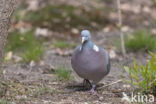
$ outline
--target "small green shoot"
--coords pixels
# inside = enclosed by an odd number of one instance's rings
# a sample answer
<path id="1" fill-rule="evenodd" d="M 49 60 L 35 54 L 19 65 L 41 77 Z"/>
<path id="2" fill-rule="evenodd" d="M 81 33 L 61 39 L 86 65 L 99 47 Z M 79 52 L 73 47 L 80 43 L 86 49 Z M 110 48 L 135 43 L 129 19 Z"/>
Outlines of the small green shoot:
<path id="1" fill-rule="evenodd" d="M 58 48 L 73 48 L 77 45 L 73 44 L 63 41 L 58 41 L 52 44 L 55 46 L 53 47 Z"/>
<path id="2" fill-rule="evenodd" d="M 0 99 L 0 104 L 14 104 L 6 100 L 2 99 Z"/>
<path id="3" fill-rule="evenodd" d="M 131 67 L 126 66 L 124 67 L 125 71 L 129 74 L 129 78 L 132 80 L 127 80 L 127 82 L 132 84 L 138 88 L 138 90 L 144 93 L 151 93 L 156 95 L 156 55 L 154 55 L 154 54 L 150 52 L 150 53 L 152 57 L 148 63 L 144 66 L 145 65 L 137 65 L 139 64 L 135 61 L 134 60 L 134 65 Z"/>
<path id="4" fill-rule="evenodd" d="M 23 58 L 25 62 L 29 62 L 33 60 L 34 61 L 38 61 L 39 60 L 41 55 L 42 55 L 44 51 L 43 47 L 39 46 L 38 46 L 34 48 L 26 51 L 26 52 L 23 53 L 22 58 Z"/>
<path id="5" fill-rule="evenodd" d="M 56 69 L 55 73 L 58 79 L 61 80 L 70 80 L 71 78 L 71 72 L 69 70 L 62 67 L 60 67 Z"/>
<path id="6" fill-rule="evenodd" d="M 40 87 L 38 90 L 37 88 L 33 94 L 35 97 L 39 97 L 46 94 L 51 94 L 52 92 L 52 90 L 50 88 L 46 87 Z"/>

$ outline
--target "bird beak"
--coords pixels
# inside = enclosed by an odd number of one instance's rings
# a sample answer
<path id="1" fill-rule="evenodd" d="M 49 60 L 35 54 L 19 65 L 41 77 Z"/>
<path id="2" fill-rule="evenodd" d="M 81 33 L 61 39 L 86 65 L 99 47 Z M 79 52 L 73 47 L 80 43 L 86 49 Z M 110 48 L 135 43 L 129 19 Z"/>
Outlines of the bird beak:
<path id="1" fill-rule="evenodd" d="M 82 42 L 83 44 L 86 40 L 86 38 L 84 37 L 82 37 Z"/>

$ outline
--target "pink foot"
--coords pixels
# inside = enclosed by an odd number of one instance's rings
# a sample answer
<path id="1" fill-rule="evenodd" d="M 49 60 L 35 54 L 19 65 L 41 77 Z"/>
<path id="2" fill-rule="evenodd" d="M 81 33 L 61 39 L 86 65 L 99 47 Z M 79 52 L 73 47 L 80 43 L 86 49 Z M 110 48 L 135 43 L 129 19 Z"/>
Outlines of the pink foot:
<path id="1" fill-rule="evenodd" d="M 92 88 L 90 91 L 90 94 L 93 95 L 97 95 L 96 91 Z"/>

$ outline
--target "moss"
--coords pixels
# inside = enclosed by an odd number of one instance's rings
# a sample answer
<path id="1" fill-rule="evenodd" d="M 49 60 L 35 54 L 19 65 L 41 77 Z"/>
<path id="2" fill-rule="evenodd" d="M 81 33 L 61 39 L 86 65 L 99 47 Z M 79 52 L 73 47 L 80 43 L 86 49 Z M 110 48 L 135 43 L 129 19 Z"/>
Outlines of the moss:
<path id="1" fill-rule="evenodd" d="M 27 8 L 26 4 L 22 1 L 18 7 L 13 14 L 13 15 L 12 19 L 18 21 L 19 21 L 23 18 L 25 13 L 26 13 L 25 10 L 26 6 Z"/>
<path id="2" fill-rule="evenodd" d="M 35 97 L 39 97 L 46 94 L 52 94 L 53 92 L 54 91 L 47 87 L 41 87 L 37 89 L 35 89 L 35 91 L 33 93 L 34 98 Z"/>
<path id="3" fill-rule="evenodd" d="M 70 43 L 63 41 L 59 41 L 61 40 L 58 41 L 54 43 L 53 44 L 55 48 L 73 48 L 77 45 L 76 44 Z"/>
<path id="4" fill-rule="evenodd" d="M 0 104 L 14 104 L 4 99 L 0 99 Z"/>
<path id="5" fill-rule="evenodd" d="M 29 62 L 33 60 L 33 61 L 37 61 L 40 60 L 40 56 L 42 55 L 44 51 L 43 47 L 39 46 L 35 46 L 37 47 L 32 47 L 32 48 L 28 50 L 23 53 L 22 58 L 23 58 L 25 62 Z"/>
<path id="6" fill-rule="evenodd" d="M 145 52 L 150 51 L 156 51 L 156 37 L 151 35 L 151 33 L 147 31 L 143 30 L 138 30 L 140 31 L 135 32 L 133 36 L 131 37 L 127 37 L 125 43 L 125 47 L 126 45 L 127 50 L 136 52 L 139 51 L 147 51 Z"/>
<path id="7" fill-rule="evenodd" d="M 8 87 L 5 83 L 0 81 L 0 97 L 6 96 L 5 95 L 7 91 L 7 87 Z M 1 103 L 0 102 L 0 104 L 1 104 Z"/>
<path id="8" fill-rule="evenodd" d="M 71 72 L 69 70 L 62 67 L 58 67 L 55 72 L 56 75 L 59 80 L 70 80 L 71 78 Z"/>
<path id="9" fill-rule="evenodd" d="M 22 58 L 23 56 L 24 61 L 28 62 L 32 60 L 37 61 L 39 60 L 44 51 L 42 44 L 42 43 L 39 39 L 35 38 L 34 33 L 34 31 L 30 31 L 23 34 L 19 33 L 21 32 L 15 31 L 17 32 L 13 32 L 9 33 L 7 46 L 6 47 L 6 51 L 13 51 L 18 52 L 21 56 Z"/>

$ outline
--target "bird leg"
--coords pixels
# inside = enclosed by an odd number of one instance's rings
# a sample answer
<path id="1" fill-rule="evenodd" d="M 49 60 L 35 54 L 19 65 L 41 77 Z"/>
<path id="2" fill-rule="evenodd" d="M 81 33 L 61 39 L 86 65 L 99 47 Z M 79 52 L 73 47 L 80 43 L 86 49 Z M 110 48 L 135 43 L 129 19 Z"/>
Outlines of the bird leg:
<path id="1" fill-rule="evenodd" d="M 83 83 L 84 88 L 87 88 L 88 89 L 92 86 L 89 80 L 85 79 L 84 78 Z"/>
<path id="2" fill-rule="evenodd" d="M 93 82 L 92 87 L 90 91 L 91 94 L 94 94 L 95 92 L 96 84 L 94 83 Z"/>

